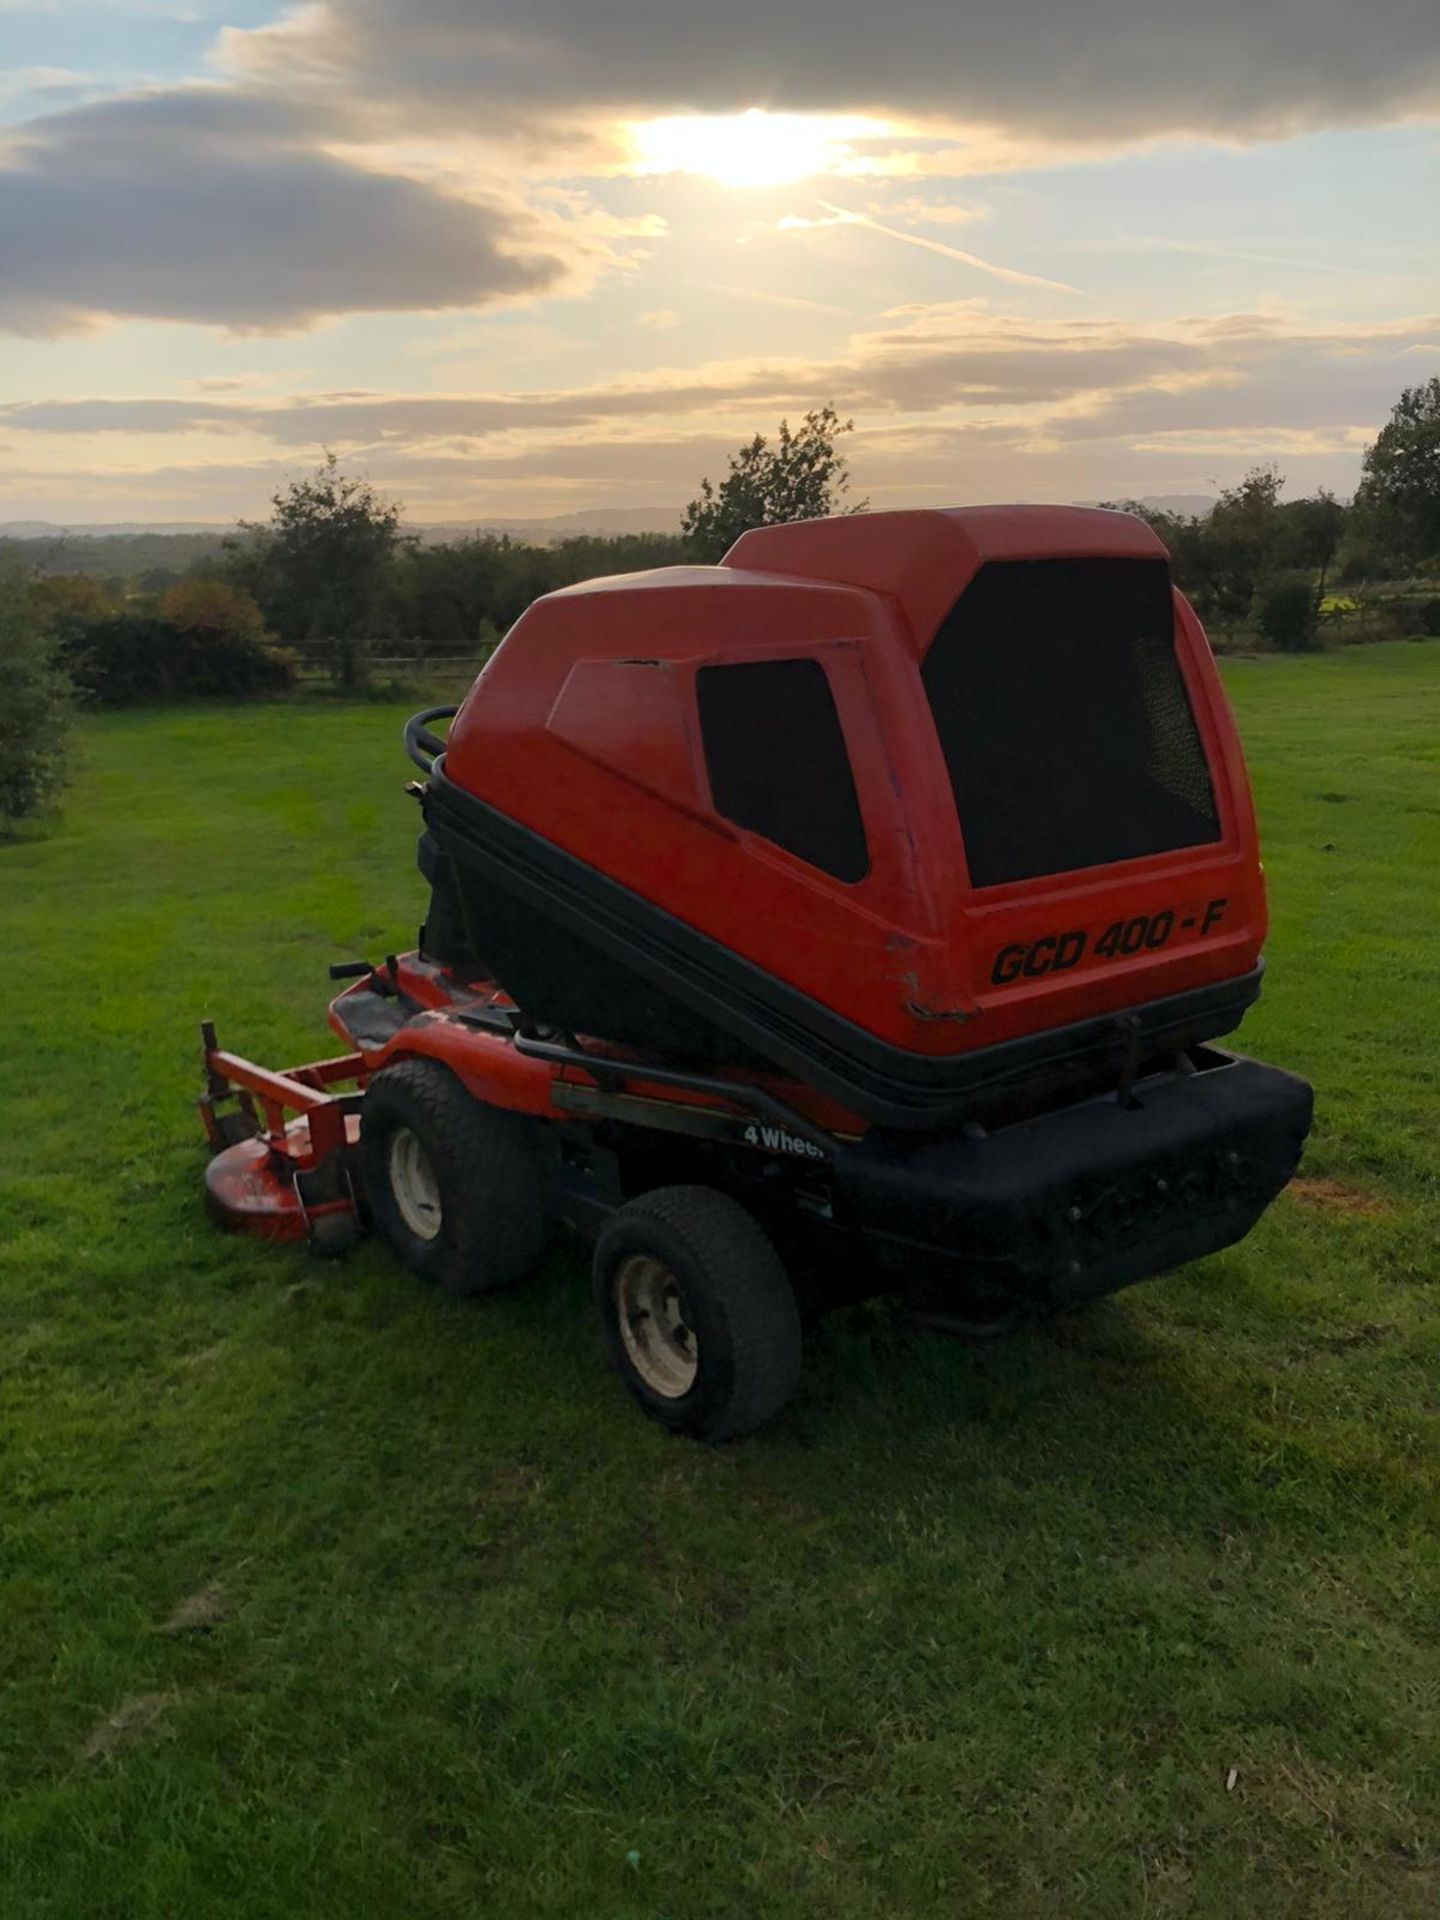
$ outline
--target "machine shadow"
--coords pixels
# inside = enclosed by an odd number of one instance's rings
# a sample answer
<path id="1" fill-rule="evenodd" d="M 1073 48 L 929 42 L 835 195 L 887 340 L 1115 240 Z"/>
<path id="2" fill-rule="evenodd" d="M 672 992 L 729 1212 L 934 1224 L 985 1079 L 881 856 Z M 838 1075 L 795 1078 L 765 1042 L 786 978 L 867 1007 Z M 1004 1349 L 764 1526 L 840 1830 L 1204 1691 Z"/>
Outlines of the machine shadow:
<path id="1" fill-rule="evenodd" d="M 735 1481 L 773 1489 L 815 1517 L 857 1518 L 909 1500 L 940 1501 L 961 1534 L 981 1513 L 969 1490 L 1003 1482 L 1051 1496 L 1047 1521 L 1062 1534 L 1069 1498 L 1088 1511 L 1076 1524 L 1087 1532 L 1111 1502 L 1117 1532 L 1152 1523 L 1207 1541 L 1282 1521 L 1270 1495 L 1278 1470 L 1255 1444 L 1233 1390 L 1203 1398 L 1122 1293 L 991 1339 L 972 1342 L 914 1328 L 897 1302 L 881 1297 L 831 1313 L 807 1330 L 806 1359 L 797 1398 L 767 1429 L 721 1447 L 648 1433 L 614 1377 L 607 1378 L 588 1318 L 588 1286 L 579 1249 L 556 1253 L 533 1284 L 500 1309 L 525 1321 L 525 1344 L 554 1353 L 555 1334 L 568 1324 L 573 1387 L 593 1408 L 601 1453 L 623 1453 L 658 1442 L 689 1481 L 723 1499 Z"/>
<path id="2" fill-rule="evenodd" d="M 807 1486 L 834 1484 L 836 1504 L 879 1510 L 905 1500 L 938 1503 L 961 1534 L 994 1524 L 997 1488 L 1014 1489 L 1023 1526 L 1042 1521 L 1048 1537 L 1093 1537 L 1096 1529 L 1140 1543 L 1153 1533 L 1208 1549 L 1227 1538 L 1284 1535 L 1293 1517 L 1281 1447 L 1255 1433 L 1244 1375 L 1208 1388 L 1179 1364 L 1172 1345 L 1154 1335 L 1122 1294 L 991 1340 L 971 1342 L 911 1329 L 891 1302 L 872 1302 L 826 1320 L 811 1341 L 800 1394 L 771 1434 L 758 1437 L 777 1464 L 793 1451 L 813 1467 L 828 1460 L 834 1473 L 806 1473 Z M 1381 1511 L 1394 1495 L 1377 1480 L 1373 1493 Z M 1364 1502 L 1364 1486 L 1352 1483 L 1346 1498 Z M 1326 1477 L 1324 1462 L 1311 1461 L 1307 1471 Z"/>

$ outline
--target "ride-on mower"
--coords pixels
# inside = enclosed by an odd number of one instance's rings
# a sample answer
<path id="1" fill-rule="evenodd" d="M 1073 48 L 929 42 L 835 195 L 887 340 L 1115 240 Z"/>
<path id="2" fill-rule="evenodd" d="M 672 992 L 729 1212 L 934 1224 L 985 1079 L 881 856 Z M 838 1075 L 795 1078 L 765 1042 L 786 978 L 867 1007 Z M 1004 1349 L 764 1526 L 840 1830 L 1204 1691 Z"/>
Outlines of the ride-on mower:
<path id="1" fill-rule="evenodd" d="M 271 1238 L 339 1244 L 370 1221 L 409 1269 L 463 1295 L 506 1287 L 536 1265 L 562 1223 L 591 1236 L 599 1317 L 612 1360 L 641 1406 L 668 1427 L 717 1440 L 759 1426 L 796 1387 L 804 1311 L 875 1293 L 899 1293 L 928 1325 L 979 1332 L 1105 1294 L 1237 1242 L 1292 1175 L 1311 1121 L 1311 1090 L 1301 1079 L 1218 1047 L 1259 993 L 1265 909 L 1254 818 L 1239 744 L 1206 641 L 1150 528 L 1124 513 L 1025 507 L 881 513 L 762 529 L 743 536 L 721 563 L 598 580 L 536 601 L 495 652 L 459 709 L 429 709 L 406 725 L 430 906 L 416 952 L 330 970 L 353 977 L 329 1008 L 346 1055 L 277 1075 L 205 1044 L 209 1200 L 227 1224 Z"/>

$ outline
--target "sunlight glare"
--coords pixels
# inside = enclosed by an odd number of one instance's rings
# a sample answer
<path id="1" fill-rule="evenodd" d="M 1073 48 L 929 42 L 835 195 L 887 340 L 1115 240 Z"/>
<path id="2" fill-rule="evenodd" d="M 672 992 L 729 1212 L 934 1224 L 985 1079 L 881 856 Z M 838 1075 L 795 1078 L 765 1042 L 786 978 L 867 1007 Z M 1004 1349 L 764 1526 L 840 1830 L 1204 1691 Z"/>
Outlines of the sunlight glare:
<path id="1" fill-rule="evenodd" d="M 731 188 L 776 187 L 823 175 L 847 175 L 869 170 L 850 142 L 887 132 L 886 123 L 862 117 L 773 113 L 755 107 L 741 114 L 673 116 L 630 124 L 627 129 L 635 155 L 632 171 L 639 174 L 687 173 L 701 175 Z"/>

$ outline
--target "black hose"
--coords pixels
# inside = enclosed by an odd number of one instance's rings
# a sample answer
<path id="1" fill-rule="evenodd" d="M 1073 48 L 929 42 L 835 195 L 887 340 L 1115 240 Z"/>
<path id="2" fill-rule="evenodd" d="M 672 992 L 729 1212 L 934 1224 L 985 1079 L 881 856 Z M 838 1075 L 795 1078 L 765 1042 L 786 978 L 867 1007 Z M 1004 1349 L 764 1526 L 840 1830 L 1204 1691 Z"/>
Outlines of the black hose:
<path id="1" fill-rule="evenodd" d="M 597 1054 L 578 1045 L 544 1041 L 530 1033 L 519 1032 L 513 1042 L 516 1052 L 556 1064 L 578 1066 L 603 1084 L 605 1077 L 628 1079 L 715 1095 L 759 1115 L 768 1116 L 819 1150 L 826 1158 L 832 1157 L 838 1144 L 836 1138 L 787 1102 L 760 1086 L 626 1058 Z"/>

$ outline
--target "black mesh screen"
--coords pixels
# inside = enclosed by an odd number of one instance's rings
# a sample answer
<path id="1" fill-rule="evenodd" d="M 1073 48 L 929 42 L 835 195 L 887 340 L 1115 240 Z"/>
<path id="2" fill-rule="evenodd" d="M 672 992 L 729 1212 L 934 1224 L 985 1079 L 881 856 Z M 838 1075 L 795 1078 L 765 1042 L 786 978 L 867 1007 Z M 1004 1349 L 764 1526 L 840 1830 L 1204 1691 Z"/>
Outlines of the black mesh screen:
<path id="1" fill-rule="evenodd" d="M 712 794 L 717 813 L 846 882 L 858 881 L 868 872 L 868 852 L 851 769 L 828 678 L 818 660 L 792 659 L 700 668 L 697 677 L 697 703 Z"/>
<path id="2" fill-rule="evenodd" d="M 1220 836 L 1208 769 L 1175 652 L 1170 578 L 1165 561 L 1096 559 L 990 563 L 981 568 L 940 629 L 923 663 L 923 678 L 951 778 L 974 886 L 985 886 L 1208 843 Z"/>

